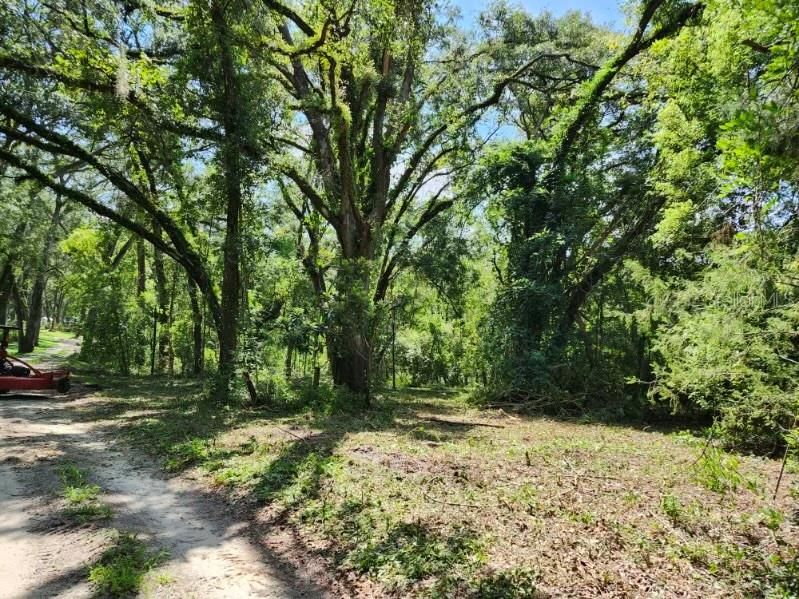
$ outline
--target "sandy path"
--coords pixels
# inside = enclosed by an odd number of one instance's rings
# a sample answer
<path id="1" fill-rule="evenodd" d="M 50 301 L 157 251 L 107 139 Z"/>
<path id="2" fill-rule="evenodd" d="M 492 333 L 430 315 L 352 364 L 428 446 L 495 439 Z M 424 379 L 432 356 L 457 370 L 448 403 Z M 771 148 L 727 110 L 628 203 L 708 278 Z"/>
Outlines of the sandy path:
<path id="1" fill-rule="evenodd" d="M 167 479 L 144 459 L 121 449 L 115 442 L 113 430 L 98 423 L 80 421 L 80 408 L 87 400 L 70 402 L 57 398 L 49 399 L 0 399 L 0 590 L 0 598 L 67 597 L 89 597 L 92 591 L 85 581 L 86 567 L 95 562 L 109 541 L 108 531 L 95 527 L 68 527 L 54 517 L 53 498 L 58 487 L 57 464 L 65 460 L 77 464 L 104 490 L 103 500 L 112 507 L 115 516 L 109 526 L 138 533 L 151 547 L 169 550 L 170 558 L 158 571 L 164 584 L 149 584 L 141 596 L 182 598 L 312 597 L 324 595 L 301 574 L 295 573 L 250 538 L 250 523 L 228 513 L 226 505 L 207 495 L 190 481 L 177 478 Z"/>
<path id="2" fill-rule="evenodd" d="M 29 556 L 31 541 L 26 530 L 30 525 L 26 513 L 27 502 L 23 497 L 23 493 L 15 472 L 7 463 L 1 463 L 0 469 L 0 553 L 3 557 L 0 561 L 0 586 L 2 586 L 2 594 L 12 596 L 20 596 L 24 586 L 24 580 L 19 574 L 23 572 L 32 572 L 35 566 Z"/>

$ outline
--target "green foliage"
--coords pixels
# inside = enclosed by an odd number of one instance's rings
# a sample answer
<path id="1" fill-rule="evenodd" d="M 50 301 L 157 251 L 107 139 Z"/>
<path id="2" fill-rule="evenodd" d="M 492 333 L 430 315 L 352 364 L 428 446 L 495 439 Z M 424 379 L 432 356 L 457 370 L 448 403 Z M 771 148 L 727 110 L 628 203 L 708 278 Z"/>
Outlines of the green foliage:
<path id="1" fill-rule="evenodd" d="M 157 551 L 149 551 L 145 543 L 129 532 L 118 532 L 113 546 L 104 552 L 98 562 L 90 567 L 88 573 L 88 579 L 98 596 L 120 598 L 128 597 L 136 593 L 140 590 L 145 575 L 162 563 L 168 558 L 168 554 L 165 550 Z"/>
<path id="2" fill-rule="evenodd" d="M 437 218 L 428 225 L 421 241 L 421 249 L 412 256 L 412 267 L 415 273 L 424 278 L 436 291 L 439 297 L 451 311 L 453 317 L 458 318 L 462 317 L 467 294 L 470 288 L 478 283 L 478 275 L 470 261 L 474 256 L 472 247 L 464 229 L 468 226 L 463 222 L 459 231 L 450 219 Z"/>
<path id="3" fill-rule="evenodd" d="M 434 1 L 366 0 L 347 12 L 334 2 L 299 2 L 288 16 L 260 3 L 124 7 L 107 0 L 79 8 L 17 1 L 2 4 L 2 171 L 0 194 L 11 199 L 0 227 L 0 317 L 36 321 L 29 309 L 42 285 L 45 311 L 81 333 L 81 362 L 104 371 L 207 376 L 204 383 L 227 409 L 342 410 L 349 404 L 362 410 L 382 385 L 472 386 L 483 403 L 517 403 L 563 415 L 619 420 L 669 416 L 716 423 L 716 436 L 729 448 L 779 454 L 799 406 L 797 176 L 799 13 L 791 0 L 710 0 L 696 20 L 675 22 L 687 3 L 661 2 L 642 34 L 671 30 L 659 43 L 627 46 L 635 38 L 595 24 L 579 13 L 531 15 L 502 1 L 489 6 L 479 19 L 479 31 L 458 31 L 456 18 Z M 207 438 L 190 434 L 167 458 L 174 470 L 211 459 Z M 257 386 L 258 401 L 251 402 L 241 380 L 245 369 Z M 630 17 L 647 14 L 636 3 Z"/>
<path id="4" fill-rule="evenodd" d="M 78 487 L 86 485 L 85 473 L 73 464 L 65 464 L 59 468 L 59 475 L 63 484 L 68 487 Z"/>
<path id="5" fill-rule="evenodd" d="M 670 494 L 666 494 L 661 497 L 661 508 L 673 525 L 680 525 L 685 523 L 685 514 L 683 505 L 677 497 Z"/>
<path id="6" fill-rule="evenodd" d="M 340 458 L 312 450 L 306 447 L 298 448 L 294 447 L 286 450 L 260 474 L 255 491 L 256 497 L 263 501 L 270 501 L 279 496 L 286 498 L 291 502 L 297 502 L 312 496 L 318 491 L 320 480 L 332 474 L 340 465 Z"/>
<path id="7" fill-rule="evenodd" d="M 111 508 L 99 500 L 100 489 L 98 485 L 89 483 L 84 472 L 73 464 L 64 464 L 59 469 L 59 474 L 62 484 L 61 494 L 67 504 L 63 514 L 81 524 L 109 519 L 112 514 Z"/>
<path id="8" fill-rule="evenodd" d="M 547 596 L 545 592 L 539 590 L 539 577 L 533 570 L 522 568 L 517 568 L 494 573 L 489 576 L 481 577 L 476 585 L 475 596 L 486 599 L 541 599 Z"/>
<path id="9" fill-rule="evenodd" d="M 293 397 L 290 386 L 283 375 L 274 374 L 258 379 L 256 386 L 257 391 L 260 400 L 267 405 L 284 405 L 290 402 Z"/>
<path id="10" fill-rule="evenodd" d="M 793 26 L 796 4 L 780 0 L 731 3 L 723 0 L 709 3 L 702 26 L 683 31 L 677 40 L 654 50 L 657 62 L 650 66 L 650 80 L 670 97 L 659 117 L 658 143 L 668 158 L 658 185 L 673 199 L 651 240 L 659 248 L 672 254 L 650 263 L 654 276 L 643 284 L 652 298 L 653 310 L 641 312 L 653 328 L 653 366 L 655 381 L 649 392 L 658 401 L 668 402 L 681 415 L 707 415 L 718 419 L 718 434 L 728 446 L 770 453 L 785 444 L 785 434 L 797 410 L 796 293 L 792 280 L 796 273 L 796 235 L 791 216 L 796 207 L 795 149 L 784 143 L 786 131 L 795 130 L 799 96 L 792 80 L 797 64 L 781 60 L 796 47 L 799 31 Z"/>
<path id="11" fill-rule="evenodd" d="M 655 297 L 655 309 L 665 325 L 656 332 L 653 347 L 660 357 L 654 366 L 657 384 L 650 389 L 654 397 L 669 401 L 676 412 L 689 413 L 696 409 L 718 418 L 718 432 L 726 443 L 737 448 L 772 451 L 782 443 L 783 429 L 790 426 L 797 408 L 797 383 L 799 371 L 789 356 L 793 354 L 793 331 L 799 323 L 799 313 L 793 303 L 793 291 L 776 284 L 777 277 L 762 269 L 746 255 L 751 247 L 741 246 L 716 249 L 711 255 L 711 267 L 694 281 L 678 281 Z"/>
<path id="12" fill-rule="evenodd" d="M 128 262 L 114 270 L 108 268 L 108 254 L 117 251 L 116 238 L 111 232 L 97 227 L 82 227 L 74 230 L 70 236 L 61 243 L 61 249 L 71 259 L 73 270 L 66 278 L 67 295 L 75 310 L 86 315 L 79 326 L 82 337 L 81 359 L 101 367 L 109 368 L 125 374 L 144 364 L 148 342 L 146 334 L 150 327 L 152 309 L 130 294 L 135 276 L 132 263 Z"/>
<path id="13" fill-rule="evenodd" d="M 772 555 L 769 564 L 769 569 L 766 574 L 765 579 L 767 587 L 766 592 L 766 597 L 777 599 L 792 599 L 799 596 L 799 556 L 794 551 L 794 555 L 789 555 L 785 557 L 778 555 Z"/>
<path id="14" fill-rule="evenodd" d="M 770 507 L 768 507 L 761 511 L 761 521 L 763 525 L 771 531 L 776 532 L 785 521 L 785 516 L 780 511 Z"/>
<path id="15" fill-rule="evenodd" d="M 353 567 L 362 572 L 366 572 L 379 577 L 391 586 L 400 585 L 409 581 L 418 581 L 433 576 L 445 574 L 455 565 L 465 561 L 473 561 L 477 563 L 484 559 L 480 544 L 475 536 L 468 531 L 459 531 L 450 536 L 441 536 L 417 524 L 400 524 L 390 530 L 384 539 L 377 541 L 370 541 L 356 548 L 348 558 Z"/>
<path id="16" fill-rule="evenodd" d="M 95 500 L 98 495 L 100 490 L 97 485 L 88 485 L 80 487 L 67 487 L 64 492 L 64 497 L 69 504 L 75 505 Z"/>
<path id="17" fill-rule="evenodd" d="M 710 490 L 722 494 L 735 491 L 747 481 L 740 472 L 740 462 L 738 458 L 713 447 L 708 447 L 701 457 L 694 466 L 694 470 L 697 481 Z"/>
<path id="18" fill-rule="evenodd" d="M 209 454 L 209 444 L 207 440 L 198 438 L 194 438 L 175 445 L 171 447 L 166 461 L 165 466 L 168 471 L 179 471 L 203 461 Z"/>

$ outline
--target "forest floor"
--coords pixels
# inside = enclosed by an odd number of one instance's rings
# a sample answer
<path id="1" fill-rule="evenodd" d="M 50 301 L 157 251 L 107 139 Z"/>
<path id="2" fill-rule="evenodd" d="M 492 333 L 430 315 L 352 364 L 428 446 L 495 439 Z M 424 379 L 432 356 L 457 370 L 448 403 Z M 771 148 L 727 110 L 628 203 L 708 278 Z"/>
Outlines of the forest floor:
<path id="1" fill-rule="evenodd" d="M 139 572 L 150 572 L 135 582 L 146 596 L 214 596 L 208 589 L 219 588 L 221 596 L 307 596 L 650 597 L 797 596 L 799 586 L 799 464 L 792 460 L 775 501 L 771 498 L 779 472 L 779 461 L 724 453 L 689 433 L 532 417 L 474 408 L 456 391 L 408 390 L 378 395 L 367 411 L 320 403 L 255 409 L 213 409 L 200 401 L 202 386 L 189 380 L 103 376 L 100 391 L 40 402 L 0 401 L 3 436 L 0 452 L 0 554 L 20 557 L 0 563 L 0 583 L 17 580 L 17 596 L 78 596 L 91 590 L 85 572 L 101 582 L 109 547 L 131 545 L 131 537 L 110 530 L 137 532 Z M 87 505 L 70 506 L 64 480 L 99 488 Z"/>

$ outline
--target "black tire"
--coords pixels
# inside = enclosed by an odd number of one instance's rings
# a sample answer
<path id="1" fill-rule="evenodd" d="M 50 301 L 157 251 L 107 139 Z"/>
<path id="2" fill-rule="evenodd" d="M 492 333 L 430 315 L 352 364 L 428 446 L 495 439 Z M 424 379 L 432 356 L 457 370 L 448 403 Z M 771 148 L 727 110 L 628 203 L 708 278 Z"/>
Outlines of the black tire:
<path id="1" fill-rule="evenodd" d="M 71 386 L 71 381 L 67 378 L 58 379 L 56 388 L 59 393 L 66 393 L 70 390 Z"/>

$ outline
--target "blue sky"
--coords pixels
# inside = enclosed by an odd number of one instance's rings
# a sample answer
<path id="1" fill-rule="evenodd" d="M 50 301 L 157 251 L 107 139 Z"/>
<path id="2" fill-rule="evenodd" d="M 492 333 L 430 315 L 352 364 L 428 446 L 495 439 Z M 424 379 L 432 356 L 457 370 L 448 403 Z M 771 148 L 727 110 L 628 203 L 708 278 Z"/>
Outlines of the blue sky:
<path id="1" fill-rule="evenodd" d="M 534 14 L 546 10 L 558 15 L 571 10 L 576 10 L 589 13 L 595 22 L 611 26 L 615 29 L 623 29 L 625 25 L 625 18 L 621 10 L 621 2 L 616 0 L 510 0 L 511 4 L 519 6 Z M 490 0 L 451 0 L 452 4 L 460 8 L 466 25 L 472 25 L 481 11 L 488 5 Z"/>

